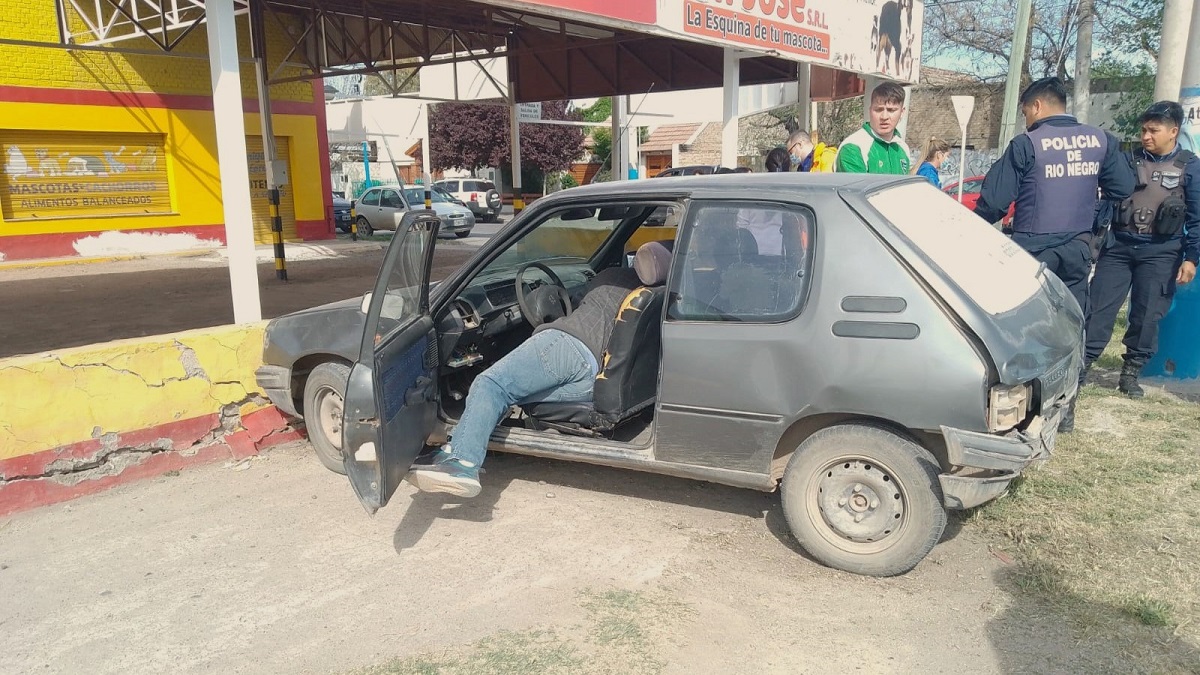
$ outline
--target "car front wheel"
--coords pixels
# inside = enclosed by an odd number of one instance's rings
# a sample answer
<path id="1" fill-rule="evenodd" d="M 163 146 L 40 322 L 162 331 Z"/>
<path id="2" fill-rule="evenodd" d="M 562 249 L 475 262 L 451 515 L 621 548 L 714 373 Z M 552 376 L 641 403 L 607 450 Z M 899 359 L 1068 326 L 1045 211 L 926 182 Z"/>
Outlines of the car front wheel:
<path id="1" fill-rule="evenodd" d="M 854 573 L 882 577 L 903 574 L 916 566 L 942 537 L 947 519 L 939 479 L 940 467 L 935 457 L 921 446 L 891 431 L 868 425 L 843 425 L 820 430 L 800 445 L 786 467 L 781 487 L 782 507 L 790 528 L 802 547 L 824 565 Z"/>
<path id="2" fill-rule="evenodd" d="M 356 221 L 357 225 L 357 234 L 364 237 L 369 237 L 373 233 L 373 229 L 368 220 L 364 216 L 359 216 Z"/>
<path id="3" fill-rule="evenodd" d="M 318 458 L 325 467 L 337 473 L 345 474 L 343 458 L 343 416 L 345 392 L 351 369 L 343 363 L 328 362 L 319 365 L 310 372 L 304 390 L 303 416 L 309 439 L 315 450 Z"/>

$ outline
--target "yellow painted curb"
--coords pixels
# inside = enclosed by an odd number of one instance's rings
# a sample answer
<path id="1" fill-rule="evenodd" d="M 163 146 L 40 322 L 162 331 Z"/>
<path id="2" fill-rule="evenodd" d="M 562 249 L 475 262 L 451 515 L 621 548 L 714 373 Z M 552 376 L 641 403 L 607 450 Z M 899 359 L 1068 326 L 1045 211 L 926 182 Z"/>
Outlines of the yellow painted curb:
<path id="1" fill-rule="evenodd" d="M 107 343 L 0 360 L 0 461 L 95 439 L 107 434 L 149 429 L 174 422 L 221 413 L 249 412 L 267 406 L 255 380 L 255 370 L 261 364 L 264 322 L 226 326 Z"/>

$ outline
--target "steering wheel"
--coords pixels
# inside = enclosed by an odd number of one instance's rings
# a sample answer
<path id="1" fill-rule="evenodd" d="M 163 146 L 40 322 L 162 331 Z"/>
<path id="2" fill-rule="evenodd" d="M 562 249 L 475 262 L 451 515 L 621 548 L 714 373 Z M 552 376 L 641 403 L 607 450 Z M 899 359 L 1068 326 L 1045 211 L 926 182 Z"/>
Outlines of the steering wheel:
<path id="1" fill-rule="evenodd" d="M 573 310 L 570 297 L 562 281 L 549 266 L 537 261 L 523 264 L 518 270 L 515 277 L 515 286 L 517 301 L 522 314 L 533 328 L 570 314 Z M 551 283 L 537 287 L 527 293 L 523 279 L 525 272 L 530 268 L 535 268 L 545 272 Z"/>

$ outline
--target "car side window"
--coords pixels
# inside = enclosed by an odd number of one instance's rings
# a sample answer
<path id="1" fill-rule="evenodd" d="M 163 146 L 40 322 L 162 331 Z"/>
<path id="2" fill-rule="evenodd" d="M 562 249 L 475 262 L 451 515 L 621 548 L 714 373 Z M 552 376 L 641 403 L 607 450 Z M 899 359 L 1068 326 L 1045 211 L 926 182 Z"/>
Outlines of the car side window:
<path id="1" fill-rule="evenodd" d="M 683 255 L 676 263 L 670 286 L 668 319 L 690 321 L 773 323 L 789 320 L 799 314 L 807 294 L 812 269 L 815 214 L 809 208 L 757 202 L 703 202 L 694 204 L 688 213 L 683 244 Z"/>
<path id="2" fill-rule="evenodd" d="M 964 185 L 964 193 L 969 194 L 977 194 L 981 192 L 983 181 L 981 180 L 975 180 L 973 181 L 967 181 Z"/>
<path id="3" fill-rule="evenodd" d="M 444 189 L 451 193 L 459 191 L 459 181 L 447 181 L 439 185 Z"/>
<path id="4" fill-rule="evenodd" d="M 372 206 L 379 206 L 379 191 L 375 190 L 370 190 L 362 196 L 361 201 L 363 205 Z"/>
<path id="5" fill-rule="evenodd" d="M 381 200 L 383 206 L 387 207 L 400 209 L 405 208 L 405 204 L 398 193 L 394 190 L 383 190 Z"/>

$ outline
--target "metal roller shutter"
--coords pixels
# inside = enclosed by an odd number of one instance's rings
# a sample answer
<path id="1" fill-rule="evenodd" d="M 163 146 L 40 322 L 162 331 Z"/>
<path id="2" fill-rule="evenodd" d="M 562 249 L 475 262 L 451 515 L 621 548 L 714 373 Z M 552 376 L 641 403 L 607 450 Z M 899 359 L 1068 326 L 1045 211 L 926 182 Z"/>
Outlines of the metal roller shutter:
<path id="1" fill-rule="evenodd" d="M 86 217 L 134 216 L 172 213 L 172 204 L 165 157 L 165 136 L 152 133 L 123 133 L 29 130 L 0 131 L 0 153 L 3 157 L 0 207 L 4 220 L 29 220 Z"/>
<path id="2" fill-rule="evenodd" d="M 247 141 L 251 195 L 252 217 L 256 244 L 272 244 L 271 226 L 262 136 L 248 136 Z M 299 241 L 296 228 L 296 220 L 292 185 L 285 185 L 280 190 L 280 211 L 284 240 Z M 276 136 L 276 149 L 277 159 L 285 161 L 291 171 L 289 138 Z"/>

